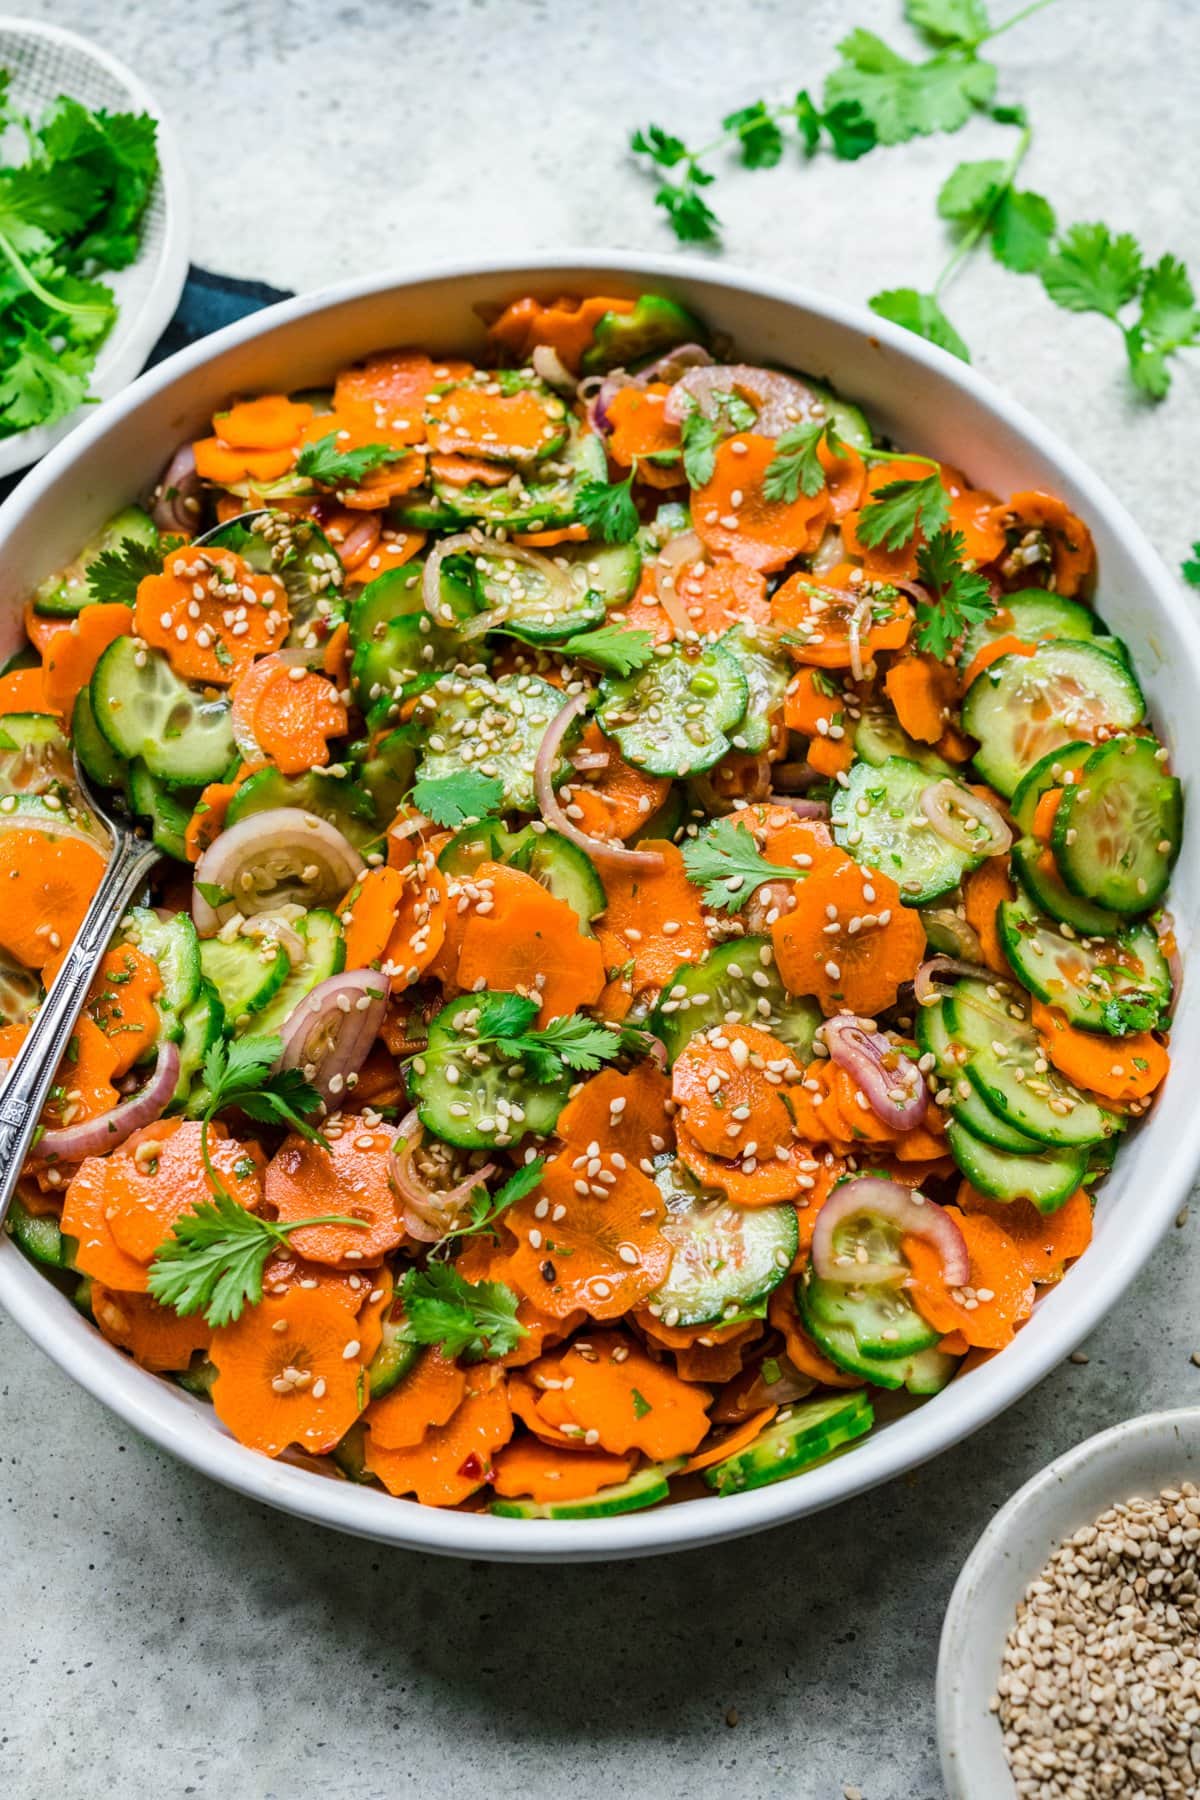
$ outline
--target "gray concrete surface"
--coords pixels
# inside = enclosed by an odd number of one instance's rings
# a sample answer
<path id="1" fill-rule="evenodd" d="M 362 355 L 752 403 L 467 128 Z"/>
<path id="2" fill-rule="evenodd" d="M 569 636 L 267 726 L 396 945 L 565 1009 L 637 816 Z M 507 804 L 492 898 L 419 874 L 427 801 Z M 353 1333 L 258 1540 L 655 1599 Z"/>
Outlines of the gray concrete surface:
<path id="1" fill-rule="evenodd" d="M 939 1800 L 932 1687 L 940 1615 L 967 1549 L 997 1506 L 1049 1457 L 1123 1415 L 1200 1400 L 1200 1250 L 1195 1226 L 1176 1231 L 1088 1347 L 1088 1365 L 1066 1365 L 996 1425 L 911 1478 L 828 1515 L 711 1553 L 626 1566 L 548 1571 L 435 1562 L 327 1535 L 244 1503 L 157 1454 L 84 1396 L 0 1318 L 0 1791 L 9 1796 L 155 1795 L 553 1800 L 575 1787 L 622 1800 L 834 1800 L 852 1783 L 870 1800 Z M 438 254 L 574 244 L 669 247 L 622 145 L 628 126 L 648 117 L 701 138 L 732 105 L 820 80 L 841 30 L 860 21 L 903 43 L 895 0 L 695 0 L 683 11 L 648 0 L 450 0 L 385 4 L 58 0 L 25 9 L 96 36 L 144 73 L 177 118 L 194 184 L 196 260 L 294 287 Z M 1200 84 L 1200 9 L 1194 0 L 1069 0 L 996 42 L 1005 93 L 1029 104 L 1039 132 L 1026 173 L 1071 219 L 1100 216 L 1200 265 L 1194 98 Z M 1197 361 L 1163 409 L 1142 409 L 1126 396 L 1112 328 L 1055 311 L 1037 288 L 978 259 L 948 301 L 982 368 L 1060 429 L 1127 498 L 1172 564 L 1200 529 Z M 958 157 L 990 155 L 1001 134 L 981 122 L 962 134 L 885 152 L 852 167 L 825 161 L 721 181 L 728 255 L 858 300 L 884 284 L 928 284 L 944 254 L 932 196 Z"/>

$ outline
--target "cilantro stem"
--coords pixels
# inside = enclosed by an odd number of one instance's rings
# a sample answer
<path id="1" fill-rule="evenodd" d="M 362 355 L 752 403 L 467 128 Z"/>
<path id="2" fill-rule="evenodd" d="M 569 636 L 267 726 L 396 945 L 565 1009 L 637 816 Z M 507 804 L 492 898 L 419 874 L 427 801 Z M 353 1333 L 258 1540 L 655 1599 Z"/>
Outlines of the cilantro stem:
<path id="1" fill-rule="evenodd" d="M 1057 0 L 1033 0 L 1031 3 L 990 29 L 975 41 L 975 46 L 993 40 L 1027 18 L 1057 3 Z"/>
<path id="2" fill-rule="evenodd" d="M 987 207 L 965 233 L 935 281 L 932 292 L 935 300 L 939 300 L 946 285 L 959 266 L 971 255 L 987 231 L 1003 198 L 1011 189 L 1017 173 L 1028 151 L 1032 137 L 1031 126 L 1025 125 L 1022 129 L 1018 143 L 1004 170 L 1003 174 Z M 1053 0 L 1039 0 L 1039 4 L 1050 4 Z"/>
<path id="3" fill-rule="evenodd" d="M 0 250 L 7 259 L 23 283 L 33 295 L 52 310 L 69 315 L 86 316 L 92 315 L 103 316 L 110 310 L 108 305 L 95 302 L 84 302 L 72 303 L 60 298 L 44 286 L 32 272 L 11 243 L 6 234 L 0 231 Z"/>

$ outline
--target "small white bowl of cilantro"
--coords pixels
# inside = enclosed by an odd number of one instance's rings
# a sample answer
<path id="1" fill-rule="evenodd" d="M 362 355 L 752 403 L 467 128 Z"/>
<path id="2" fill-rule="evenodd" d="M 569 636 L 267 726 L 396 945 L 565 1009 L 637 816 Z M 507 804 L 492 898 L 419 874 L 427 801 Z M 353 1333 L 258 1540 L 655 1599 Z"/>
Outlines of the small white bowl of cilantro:
<path id="1" fill-rule="evenodd" d="M 187 273 L 187 204 L 181 157 L 160 109 L 138 78 L 105 51 L 64 29 L 13 17 L 0 17 L 0 476 L 35 462 L 79 422 L 92 404 L 119 391 L 139 373 L 177 304 Z"/>

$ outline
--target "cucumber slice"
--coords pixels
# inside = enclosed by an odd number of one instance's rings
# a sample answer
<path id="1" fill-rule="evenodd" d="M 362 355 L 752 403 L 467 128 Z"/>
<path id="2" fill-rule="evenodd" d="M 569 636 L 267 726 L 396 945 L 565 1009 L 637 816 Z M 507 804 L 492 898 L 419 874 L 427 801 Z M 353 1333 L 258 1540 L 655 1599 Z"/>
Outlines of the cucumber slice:
<path id="1" fill-rule="evenodd" d="M 742 1492 L 788 1477 L 828 1456 L 831 1452 L 869 1432 L 874 1422 L 874 1410 L 867 1395 L 858 1391 L 786 1407 L 750 1446 L 704 1470 L 704 1483 L 721 1495 Z"/>
<path id="2" fill-rule="evenodd" d="M 465 1148 L 486 1148 L 513 1143 L 527 1134 L 546 1136 L 552 1131 L 568 1095 L 574 1078 L 567 1073 L 555 1081 L 534 1081 L 516 1060 L 500 1053 L 494 1044 L 480 1043 L 475 1028 L 480 1001 L 477 995 L 463 995 L 444 1006 L 429 1024 L 427 1048 L 412 1063 L 409 1084 L 423 1125 L 446 1143 Z M 506 1102 L 503 1114 L 498 1102 Z"/>
<path id="3" fill-rule="evenodd" d="M 4 1228 L 24 1254 L 31 1260 L 44 1266 L 59 1269 L 72 1267 L 72 1241 L 64 1237 L 58 1219 L 53 1214 L 35 1215 L 28 1211 L 18 1194 L 13 1195 L 4 1223 Z"/>
<path id="4" fill-rule="evenodd" d="M 520 1499 L 499 1499 L 492 1502 L 489 1509 L 493 1515 L 512 1518 L 565 1520 L 615 1516 L 656 1505 L 669 1497 L 668 1475 L 675 1473 L 682 1464 L 677 1462 L 663 1465 L 649 1465 L 639 1470 L 625 1482 L 599 1491 L 588 1498 L 541 1503 Z"/>
<path id="5" fill-rule="evenodd" d="M 202 978 L 197 996 L 183 1015 L 181 1027 L 179 1076 L 171 1104 L 172 1109 L 189 1109 L 195 1082 L 202 1069 L 206 1052 L 223 1034 L 225 1027 L 225 1012 L 216 989 L 210 981 Z"/>
<path id="6" fill-rule="evenodd" d="M 1062 1205 L 1080 1186 L 1088 1165 L 1087 1148 L 1061 1148 L 1034 1155 L 1010 1154 L 984 1142 L 957 1120 L 951 1120 L 946 1127 L 947 1144 L 966 1179 L 983 1194 L 1007 1203 L 1024 1197 L 1046 1215 Z"/>
<path id="7" fill-rule="evenodd" d="M 54 717 L 41 713 L 10 713 L 0 718 L 0 795 L 12 794 L 41 796 L 73 789 L 75 784 L 70 745 Z"/>
<path id="8" fill-rule="evenodd" d="M 959 657 L 959 668 L 966 670 L 979 652 L 1004 636 L 1013 636 L 1028 644 L 1059 640 L 1087 641 L 1095 637 L 1099 621 L 1090 608 L 1076 601 L 1039 588 L 1028 588 L 1001 596 L 991 617 L 968 628 Z"/>
<path id="9" fill-rule="evenodd" d="M 1004 952 L 1022 983 L 1042 1001 L 1062 1009 L 1073 1026 L 1118 1037 L 1133 1032 L 1158 1029 L 1167 1020 L 1172 994 L 1171 974 L 1154 929 L 1140 924 L 1116 938 L 1084 939 L 1068 934 L 1043 915 L 1023 895 L 998 907 L 997 925 Z"/>
<path id="10" fill-rule="evenodd" d="M 88 778 L 98 786 L 110 790 L 123 790 L 127 775 L 127 762 L 116 754 L 98 727 L 91 705 L 90 688 L 85 685 L 76 698 L 71 721 L 71 738 L 80 764 Z"/>
<path id="11" fill-rule="evenodd" d="M 931 1361 L 943 1355 L 935 1349 L 939 1334 L 928 1327 L 905 1298 L 902 1289 L 856 1289 L 857 1302 L 839 1291 L 842 1284 L 821 1283 L 810 1271 L 796 1282 L 796 1301 L 804 1326 L 820 1350 L 837 1366 L 877 1386 L 892 1390 L 930 1391 L 929 1383 L 940 1376 L 947 1380 L 957 1364 L 948 1356 L 939 1363 Z M 873 1336 L 882 1330 L 904 1331 L 914 1347 L 906 1354 L 870 1355 L 860 1343 L 855 1326 L 860 1321 Z M 886 1296 L 887 1312 L 879 1313 L 876 1296 Z M 887 1339 L 889 1351 L 897 1340 Z"/>
<path id="12" fill-rule="evenodd" d="M 933 780 L 929 771 L 900 757 L 890 757 L 880 767 L 857 761 L 850 770 L 847 786 L 836 789 L 831 808 L 835 840 L 859 863 L 887 874 L 898 884 L 903 905 L 921 906 L 958 887 L 965 872 L 979 866 L 983 858 L 958 849 L 935 831 L 921 808 L 921 796 Z"/>
<path id="13" fill-rule="evenodd" d="M 135 760 L 129 767 L 129 803 L 132 811 L 150 824 L 153 842 L 165 854 L 182 863 L 189 863 L 185 840 L 185 833 L 193 811 L 196 795 L 189 795 L 185 804 L 162 782 L 155 777 L 140 760 Z"/>
<path id="14" fill-rule="evenodd" d="M 731 739 L 734 749 L 758 755 L 767 749 L 776 733 L 781 719 L 787 688 L 795 667 L 779 656 L 771 654 L 764 636 L 760 635 L 751 623 L 732 627 L 717 641 L 735 656 L 747 682 L 748 697 L 744 715 Z"/>
<path id="15" fill-rule="evenodd" d="M 1123 664 L 1091 642 L 1063 641 L 1045 644 L 1028 656 L 1011 654 L 998 658 L 971 685 L 962 704 L 962 728 L 981 742 L 973 760 L 980 777 L 1006 797 L 1012 794 L 1024 774 L 1050 752 L 1103 731 L 1131 730 L 1144 718 L 1144 699 L 1134 677 Z"/>
<path id="16" fill-rule="evenodd" d="M 607 481 L 607 461 L 602 439 L 596 434 L 583 435 L 572 421 L 567 446 L 553 462 L 537 471 L 538 478 L 526 480 L 517 475 L 503 487 L 488 487 L 475 482 L 458 489 L 433 477 L 431 497 L 406 497 L 392 510 L 401 523 L 419 529 L 446 529 L 447 522 L 470 521 L 521 532 L 556 529 L 574 522 L 579 491 L 586 481 Z"/>
<path id="17" fill-rule="evenodd" d="M 1042 1147 L 1039 1141 L 1018 1130 L 990 1108 L 983 1096 L 964 1075 L 961 1047 L 953 1043 L 945 1019 L 945 1000 L 941 999 L 917 1010 L 916 1035 L 921 1052 L 933 1055 L 937 1078 L 950 1089 L 949 1107 L 954 1119 L 988 1144 L 1004 1152 L 1023 1154 L 1038 1154 Z"/>
<path id="18" fill-rule="evenodd" d="M 250 1016 L 261 1011 L 285 983 L 291 967 L 287 953 L 281 944 L 269 939 L 234 938 L 228 941 L 213 938 L 200 941 L 200 959 L 203 975 L 215 988 L 230 1024 L 236 1029 Z"/>
<path id="19" fill-rule="evenodd" d="M 42 999 L 42 985 L 38 974 L 18 964 L 4 953 L 0 953 L 0 1026 L 25 1023 L 31 1021 Z"/>
<path id="20" fill-rule="evenodd" d="M 216 1381 L 218 1372 L 215 1364 L 204 1355 L 190 1369 L 175 1373 L 173 1378 L 177 1385 L 198 1399 L 210 1400 L 212 1389 Z"/>
<path id="21" fill-rule="evenodd" d="M 873 449 L 875 440 L 866 415 L 861 408 L 844 399 L 826 384 L 806 375 L 802 379 L 823 405 L 825 413 L 843 439 L 854 448 L 862 452 Z"/>
<path id="22" fill-rule="evenodd" d="M 616 367 L 635 368 L 684 343 L 707 344 L 708 334 L 698 318 L 679 303 L 660 294 L 642 295 L 629 311 L 610 310 L 602 315 L 594 329 L 591 342 L 582 354 L 581 365 L 584 374 L 604 373 Z"/>
<path id="23" fill-rule="evenodd" d="M 418 769 L 419 779 L 439 779 L 459 772 L 465 766 L 501 779 L 503 788 L 500 810 L 535 811 L 534 765 L 546 728 L 563 706 L 563 694 L 538 676 L 523 674 L 502 676 L 494 682 L 484 676 L 442 683 L 426 697 L 429 719 L 426 748 Z M 555 779 L 565 779 L 570 767 L 562 758 Z"/>
<path id="24" fill-rule="evenodd" d="M 425 611 L 395 617 L 382 637 L 358 647 L 351 662 L 351 680 L 355 696 L 373 731 L 397 717 L 404 702 L 429 687 L 439 676 L 485 665 L 489 657 L 480 639 L 470 643 L 455 629 L 435 623 Z"/>
<path id="25" fill-rule="evenodd" d="M 672 1247 L 672 1258 L 665 1280 L 649 1299 L 669 1328 L 715 1323 L 752 1312 L 783 1281 L 799 1247 L 796 1211 L 790 1204 L 747 1209 L 703 1192 L 673 1157 L 658 1164 L 654 1178 L 669 1211 L 662 1230 Z"/>
<path id="26" fill-rule="evenodd" d="M 825 1331 L 850 1336 L 857 1354 L 873 1362 L 901 1360 L 935 1345 L 942 1334 L 923 1319 L 912 1304 L 902 1286 L 889 1284 L 854 1286 L 844 1282 L 824 1280 L 811 1273 L 805 1277 L 806 1309 Z"/>
<path id="27" fill-rule="evenodd" d="M 381 820 L 391 820 L 411 793 L 424 734 L 417 725 L 405 724 L 388 733 L 368 752 L 365 743 L 356 747 L 357 760 L 351 778 L 351 789 L 364 788 L 371 802 L 374 816 Z"/>
<path id="28" fill-rule="evenodd" d="M 397 1301 L 385 1313 L 381 1326 L 381 1342 L 367 1370 L 369 1398 L 375 1400 L 392 1391 L 412 1368 L 420 1354 L 420 1346 L 407 1340 L 403 1335 L 405 1320 Z"/>
<path id="29" fill-rule="evenodd" d="M 369 1484 L 375 1479 L 366 1467 L 364 1451 L 365 1445 L 365 1428 L 360 1418 L 349 1429 L 331 1452 L 332 1459 L 345 1478 L 358 1484 Z"/>
<path id="30" fill-rule="evenodd" d="M 285 776 L 269 766 L 246 778 L 231 798 L 226 815 L 226 830 L 252 814 L 284 807 L 295 807 L 332 823 L 359 851 L 382 842 L 382 835 L 369 794 L 352 779 L 318 769 L 296 776 Z"/>
<path id="31" fill-rule="evenodd" d="M 575 911 L 585 935 L 593 935 L 590 921 L 605 910 L 607 899 L 600 878 L 586 853 L 552 830 L 527 826 L 517 833 L 508 832 L 498 821 L 488 820 L 461 829 L 440 852 L 437 866 L 451 875 L 472 875 L 483 861 L 501 862 L 529 874 L 556 897 L 564 900 Z"/>
<path id="32" fill-rule="evenodd" d="M 673 1062 L 693 1035 L 716 1024 L 754 1024 L 776 1036 L 796 1053 L 797 1062 L 811 1061 L 813 1039 L 824 1017 L 816 1001 L 790 995 L 779 978 L 770 937 L 732 939 L 709 952 L 698 964 L 681 964 L 665 987 L 647 1024 L 665 1044 L 669 1062 Z"/>
<path id="33" fill-rule="evenodd" d="M 938 755 L 929 747 L 908 736 L 890 710 L 865 706 L 861 718 L 854 727 L 854 749 L 856 758 L 877 767 L 884 765 L 890 758 L 898 757 L 915 764 L 927 772 L 930 778 L 956 775 L 954 767 Z"/>
<path id="34" fill-rule="evenodd" d="M 129 507 L 118 513 L 91 539 L 72 563 L 43 582 L 34 594 L 33 607 L 35 614 L 43 617 L 72 619 L 96 598 L 89 585 L 88 569 L 101 553 L 119 548 L 130 542 L 152 549 L 160 548 L 159 534 L 151 518 L 140 507 Z"/>
<path id="35" fill-rule="evenodd" d="M 1125 922 L 1120 914 L 1101 907 L 1072 893 L 1063 882 L 1052 852 L 1034 838 L 1021 838 L 1011 848 L 1011 862 L 1020 886 L 1038 909 L 1049 917 L 1089 937 L 1117 935 Z"/>
<path id="36" fill-rule="evenodd" d="M 290 620 L 287 645 L 308 647 L 323 640 L 344 616 L 344 571 L 339 555 L 318 524 L 309 518 L 266 509 L 234 518 L 205 534 L 204 541 L 207 546 L 228 548 L 241 556 L 257 572 L 276 576 L 287 594 Z"/>
<path id="37" fill-rule="evenodd" d="M 636 674 L 622 679 L 607 678 L 601 685 L 601 702 L 595 716 L 603 731 L 616 740 L 625 759 L 649 774 L 681 778 L 711 768 L 731 747 L 731 734 L 744 718 L 749 698 L 749 682 L 739 659 L 720 643 L 700 650 L 674 645 Z"/>
<path id="38" fill-rule="evenodd" d="M 321 982 L 342 971 L 345 963 L 345 942 L 341 924 L 332 912 L 318 908 L 307 913 L 298 923 L 296 928 L 304 941 L 305 953 L 301 961 L 290 967 L 284 982 L 263 1008 L 257 1012 L 254 1022 L 255 1033 L 272 1034 L 279 1030 L 296 1005 Z"/>
<path id="39" fill-rule="evenodd" d="M 1078 771 L 1095 750 L 1095 744 L 1077 740 L 1052 751 L 1035 763 L 1020 780 L 1013 793 L 1010 811 L 1021 833 L 1027 835 L 1032 832 L 1037 805 L 1043 793 L 1053 788 L 1070 784 Z"/>
<path id="40" fill-rule="evenodd" d="M 181 912 L 163 920 L 150 908 L 132 908 L 122 921 L 122 936 L 157 965 L 162 985 L 156 999 L 168 1036 L 178 1042 L 183 1031 L 184 1016 L 199 994 L 201 981 L 199 942 L 191 917 Z"/>
<path id="41" fill-rule="evenodd" d="M 560 642 L 576 633 L 594 628 L 604 620 L 607 610 L 604 597 L 591 586 L 585 562 L 552 559 L 549 555 L 516 563 L 508 558 L 483 551 L 472 558 L 477 595 L 482 608 L 494 614 L 496 625 L 533 644 Z"/>
<path id="42" fill-rule="evenodd" d="M 133 638 L 119 638 L 102 653 L 91 680 L 90 699 L 95 721 L 112 750 L 128 761 L 141 757 L 151 773 L 173 786 L 198 787 L 221 778 L 235 755 L 228 699 L 207 699 L 178 679 L 164 656 L 148 648 L 137 649 Z"/>
<path id="43" fill-rule="evenodd" d="M 1077 782 L 1065 790 L 1055 818 L 1052 837 L 1054 855 L 1065 885 L 1073 892 L 1119 913 L 1140 913 L 1158 904 L 1167 887 L 1182 839 L 1182 789 L 1179 780 L 1165 771 L 1165 755 L 1153 739 L 1128 737 L 1104 744 L 1084 763 Z"/>

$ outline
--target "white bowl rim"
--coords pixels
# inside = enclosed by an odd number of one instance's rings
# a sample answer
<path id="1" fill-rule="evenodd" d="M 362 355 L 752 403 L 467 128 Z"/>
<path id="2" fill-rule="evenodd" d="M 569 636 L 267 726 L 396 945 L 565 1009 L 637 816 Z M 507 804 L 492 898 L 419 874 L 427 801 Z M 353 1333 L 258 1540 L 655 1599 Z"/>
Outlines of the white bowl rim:
<path id="1" fill-rule="evenodd" d="M 1024 1518 L 1044 1496 L 1057 1488 L 1062 1524 L 1054 1526 L 1040 1551 L 1031 1579 L 1067 1536 L 1088 1520 L 1069 1523 L 1076 1511 L 1072 1501 L 1078 1477 L 1118 1461 L 1130 1440 L 1140 1440 L 1140 1452 L 1148 1461 L 1153 1452 L 1189 1433 L 1200 1437 L 1200 1405 L 1156 1411 L 1120 1421 L 1067 1450 L 1036 1473 L 1008 1499 L 981 1533 L 958 1577 L 943 1620 L 936 1676 L 937 1727 L 944 1779 L 951 1793 L 966 1793 L 956 1758 L 970 1747 L 980 1722 L 971 1711 L 974 1686 L 963 1680 L 964 1657 L 969 1654 L 972 1609 L 988 1575 L 1001 1570 L 1007 1545 L 1019 1539 Z M 1132 1477 L 1091 1513 L 1096 1518 L 1106 1505 L 1115 1505 L 1145 1490 Z M 1027 1582 L 1013 1590 L 1013 1618 Z M 1152 1477 L 1157 1492 L 1159 1477 Z"/>
<path id="2" fill-rule="evenodd" d="M 985 1425 L 1035 1385 L 1093 1329 L 1144 1266 L 1190 1188 L 1200 1157 L 1200 1108 L 1185 1130 L 1163 1147 L 1155 1189 L 1144 1198 L 1145 1231 L 1117 1257 L 1092 1270 L 1086 1288 L 1049 1293 L 1039 1307 L 1039 1327 L 908 1415 L 853 1445 L 851 1453 L 784 1481 L 734 1496 L 700 1498 L 611 1518 L 568 1521 L 517 1520 L 425 1506 L 269 1459 L 237 1444 L 207 1419 L 200 1429 L 179 1404 L 183 1394 L 95 1340 L 95 1334 L 8 1239 L 0 1242 L 0 1305 L 59 1366 L 135 1429 L 194 1468 L 251 1498 L 348 1533 L 434 1553 L 506 1561 L 553 1562 L 603 1560 L 693 1548 L 779 1525 L 859 1494 L 922 1464 Z M 955 385 L 1058 466 L 1096 515 L 1104 514 L 1135 553 L 1157 606 L 1184 644 L 1200 687 L 1200 623 L 1143 532 L 1109 489 L 1056 435 L 960 360 L 867 311 L 784 280 L 686 255 L 553 248 L 512 257 L 434 261 L 409 269 L 356 278 L 266 307 L 177 352 L 106 403 L 28 475 L 0 508 L 0 555 L 8 527 L 85 457 L 94 439 L 156 392 L 211 358 L 290 323 L 375 294 L 398 293 L 435 281 L 507 275 L 536 289 L 565 277 L 692 282 L 806 309 L 884 346 L 912 365 L 951 378 Z"/>

